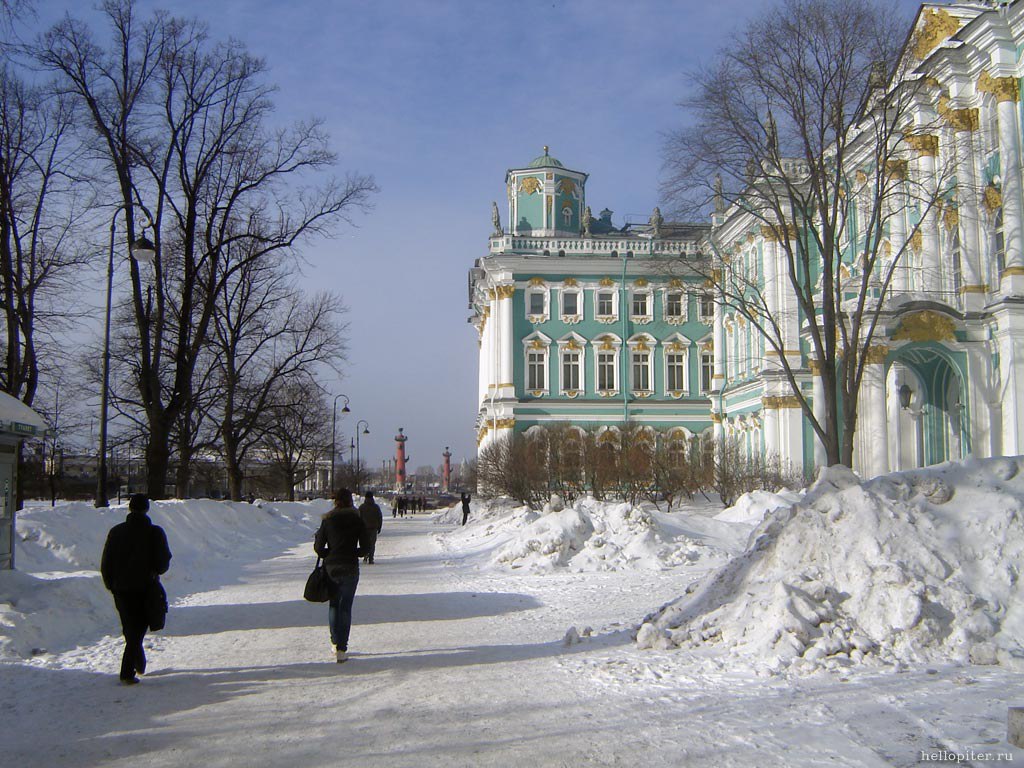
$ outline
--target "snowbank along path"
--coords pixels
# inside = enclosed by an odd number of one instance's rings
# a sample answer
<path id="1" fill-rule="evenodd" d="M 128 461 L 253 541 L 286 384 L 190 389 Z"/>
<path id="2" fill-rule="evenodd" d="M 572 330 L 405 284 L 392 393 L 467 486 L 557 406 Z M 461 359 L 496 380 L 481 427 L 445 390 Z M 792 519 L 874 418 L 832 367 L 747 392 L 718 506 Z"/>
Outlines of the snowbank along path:
<path id="1" fill-rule="evenodd" d="M 78 648 L 0 664 L 0 756 L 10 766 L 472 766 L 663 766 L 917 765 L 922 750 L 1004 751 L 1006 692 L 1015 678 L 997 667 L 933 667 L 907 671 L 758 678 L 710 652 L 642 650 L 634 643 L 635 627 L 650 610 L 682 594 L 688 584 L 722 562 L 720 535 L 713 556 L 682 558 L 676 567 L 584 571 L 483 568 L 479 551 L 454 546 L 472 533 L 418 518 L 395 520 L 388 517 L 377 550 L 377 565 L 364 567 L 355 606 L 350 662 L 333 664 L 326 625 L 326 607 L 301 601 L 301 586 L 312 564 L 313 516 L 294 526 L 296 544 L 268 553 L 266 546 L 234 572 L 225 564 L 216 579 L 195 577 L 198 591 L 179 590 L 166 630 L 150 639 L 150 672 L 139 686 L 124 688 L 116 684 L 120 637 L 85 638 Z M 686 547 L 696 547 L 692 525 Z"/>

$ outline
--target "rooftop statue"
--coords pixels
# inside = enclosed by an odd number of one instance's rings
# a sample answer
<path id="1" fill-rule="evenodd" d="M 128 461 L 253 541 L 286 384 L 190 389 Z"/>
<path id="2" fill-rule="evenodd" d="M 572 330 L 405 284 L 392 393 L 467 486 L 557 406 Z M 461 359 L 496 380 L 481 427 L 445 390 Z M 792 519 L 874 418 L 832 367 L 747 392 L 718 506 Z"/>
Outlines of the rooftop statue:
<path id="1" fill-rule="evenodd" d="M 496 202 L 492 202 L 492 221 L 494 228 L 493 236 L 502 236 L 504 233 L 501 225 L 499 211 Z"/>
<path id="2" fill-rule="evenodd" d="M 591 227 L 592 221 L 592 216 L 590 207 L 586 206 L 583 217 L 582 225 L 583 227 L 583 237 L 592 237 Z"/>
<path id="3" fill-rule="evenodd" d="M 649 220 L 649 224 L 651 228 L 651 234 L 655 237 L 661 237 L 661 228 L 664 222 L 660 209 L 656 205 Z"/>

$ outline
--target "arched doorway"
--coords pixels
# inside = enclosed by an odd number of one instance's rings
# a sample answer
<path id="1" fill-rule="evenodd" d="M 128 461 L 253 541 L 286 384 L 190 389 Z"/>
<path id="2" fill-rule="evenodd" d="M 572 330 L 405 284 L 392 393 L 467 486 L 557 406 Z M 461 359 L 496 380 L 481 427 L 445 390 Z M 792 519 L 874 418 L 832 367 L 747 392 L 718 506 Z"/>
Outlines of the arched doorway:
<path id="1" fill-rule="evenodd" d="M 897 471 L 931 465 L 968 456 L 972 452 L 963 374 L 953 353 L 937 345 L 912 345 L 899 350 L 890 366 L 886 379 L 887 409 L 890 424 L 889 447 L 890 468 Z"/>

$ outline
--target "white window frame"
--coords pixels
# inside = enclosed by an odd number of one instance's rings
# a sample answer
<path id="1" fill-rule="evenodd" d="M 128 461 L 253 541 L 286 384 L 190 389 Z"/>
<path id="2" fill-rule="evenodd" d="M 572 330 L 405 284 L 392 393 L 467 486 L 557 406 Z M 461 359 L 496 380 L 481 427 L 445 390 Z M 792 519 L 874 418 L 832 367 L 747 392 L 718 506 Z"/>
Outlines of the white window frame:
<path id="1" fill-rule="evenodd" d="M 550 291 L 547 285 L 533 285 L 527 287 L 524 291 L 525 311 L 528 321 L 534 324 L 545 322 L 550 318 Z M 543 302 L 543 312 L 539 314 L 531 313 L 533 299 L 531 298 L 538 294 L 542 296 Z"/>
<path id="2" fill-rule="evenodd" d="M 655 373 L 654 366 L 657 343 L 653 338 L 645 334 L 633 337 L 628 343 L 629 351 L 629 381 L 630 391 L 633 396 L 643 398 L 653 396 L 655 389 Z M 642 388 L 638 386 L 637 378 L 635 374 L 637 362 L 636 357 L 641 354 L 646 356 L 646 362 L 642 364 L 646 369 L 647 387 Z"/>
<path id="3" fill-rule="evenodd" d="M 615 397 L 621 392 L 620 369 L 621 340 L 612 334 L 602 334 L 591 341 L 593 352 L 594 388 L 597 395 L 601 397 Z M 600 388 L 601 366 L 600 360 L 602 354 L 610 354 L 612 358 L 611 367 L 613 388 Z"/>
<path id="4" fill-rule="evenodd" d="M 700 394 L 707 394 L 712 391 L 714 384 L 714 373 L 715 363 L 713 350 L 703 348 L 700 352 Z"/>
<path id="5" fill-rule="evenodd" d="M 563 323 L 570 324 L 576 324 L 582 321 L 583 317 L 583 293 L 578 287 L 569 287 L 567 288 L 562 288 L 560 292 L 560 318 Z M 576 313 L 570 313 L 566 311 L 565 302 L 565 297 L 573 294 L 576 298 Z"/>
<path id="6" fill-rule="evenodd" d="M 549 352 L 551 339 L 539 332 L 534 332 L 523 339 L 523 387 L 524 391 L 536 397 L 540 397 L 548 395 L 550 391 L 550 356 Z M 544 379 L 542 387 L 531 387 L 531 375 L 531 355 L 541 355 L 540 364 Z"/>
<path id="7" fill-rule="evenodd" d="M 698 319 L 702 324 L 709 325 L 713 323 L 714 313 L 714 296 L 708 291 L 704 291 L 697 295 L 697 301 Z M 710 304 L 706 313 L 705 300 Z"/>
<path id="8" fill-rule="evenodd" d="M 558 340 L 559 355 L 558 359 L 559 365 L 559 393 L 563 396 L 574 398 L 584 394 L 586 385 L 586 356 L 585 352 L 586 341 L 583 337 L 576 334 L 570 334 Z M 577 355 L 578 376 L 577 387 L 571 388 L 566 386 L 566 358 L 571 354 Z"/>
<path id="9" fill-rule="evenodd" d="M 620 291 L 614 286 L 600 286 L 594 290 L 594 305 L 595 321 L 607 324 L 617 322 L 619 317 L 619 295 Z M 600 295 L 605 292 L 611 296 L 611 302 L 612 314 L 600 314 Z"/>
<path id="10" fill-rule="evenodd" d="M 628 296 L 629 303 L 630 321 L 639 324 L 645 324 L 653 322 L 653 310 L 654 298 L 653 291 L 648 288 L 642 288 L 638 289 L 631 289 Z M 636 299 L 643 296 L 646 300 L 646 312 L 642 314 L 638 314 L 634 313 Z"/>
<path id="11" fill-rule="evenodd" d="M 665 394 L 670 397 L 680 398 L 690 391 L 689 374 L 689 354 L 690 340 L 681 334 L 677 333 L 662 342 L 663 354 L 664 386 Z M 682 367 L 681 387 L 674 388 L 670 387 L 670 371 L 669 358 L 674 355 L 682 356 L 681 369 Z"/>
<path id="12" fill-rule="evenodd" d="M 671 325 L 680 325 L 686 322 L 687 310 L 687 294 L 682 288 L 672 288 L 664 290 L 663 299 L 663 313 L 665 322 Z M 674 315 L 669 313 L 670 297 L 675 295 L 679 295 L 680 310 L 679 314 Z"/>

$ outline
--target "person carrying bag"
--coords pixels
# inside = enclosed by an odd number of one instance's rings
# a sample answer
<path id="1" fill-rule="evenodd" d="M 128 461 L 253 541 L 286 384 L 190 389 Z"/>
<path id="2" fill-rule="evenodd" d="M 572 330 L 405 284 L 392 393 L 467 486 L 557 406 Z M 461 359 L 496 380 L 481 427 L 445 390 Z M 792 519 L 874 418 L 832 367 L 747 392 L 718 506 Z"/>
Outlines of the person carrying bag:
<path id="1" fill-rule="evenodd" d="M 347 651 L 352 619 L 352 607 L 359 578 L 359 558 L 369 551 L 369 541 L 365 525 L 354 505 L 351 491 L 341 488 L 334 497 L 335 507 L 325 514 L 314 539 L 314 550 L 324 560 L 323 567 L 331 583 L 329 601 L 329 628 L 337 662 L 342 663 L 348 659 Z"/>

